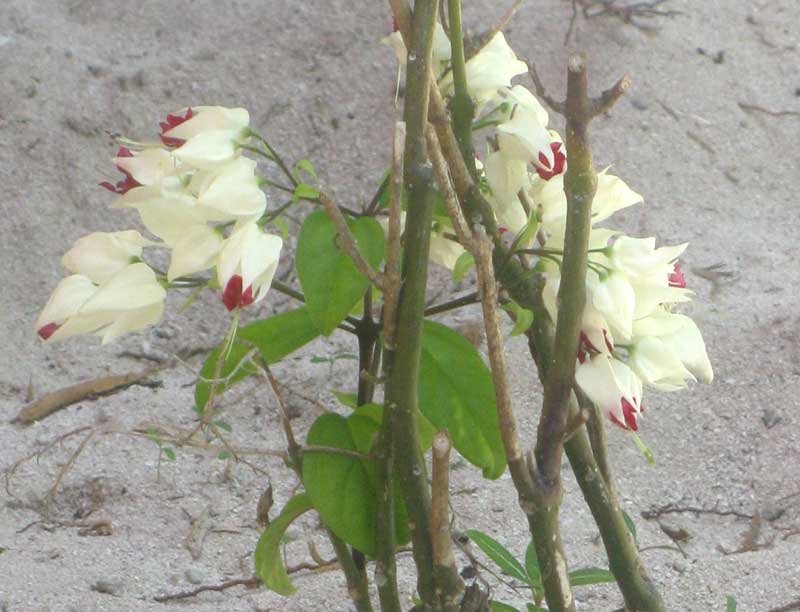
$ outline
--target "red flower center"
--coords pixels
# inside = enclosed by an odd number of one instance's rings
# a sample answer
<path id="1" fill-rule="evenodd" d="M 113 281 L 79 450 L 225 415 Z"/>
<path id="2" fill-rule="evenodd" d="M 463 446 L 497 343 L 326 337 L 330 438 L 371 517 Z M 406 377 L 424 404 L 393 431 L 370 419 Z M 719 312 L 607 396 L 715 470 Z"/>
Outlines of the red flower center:
<path id="1" fill-rule="evenodd" d="M 553 154 L 553 163 L 552 167 L 544 153 L 539 152 L 538 159 L 544 168 L 538 167 L 535 169 L 541 178 L 548 180 L 557 175 L 561 174 L 564 170 L 566 159 L 566 155 L 561 151 L 562 143 L 558 142 L 551 142 L 550 147 Z"/>
<path id="2" fill-rule="evenodd" d="M 242 276 L 238 274 L 231 276 L 222 293 L 222 302 L 230 312 L 236 308 L 241 308 L 253 303 L 254 298 L 251 284 L 243 292 L 243 281 Z"/>
<path id="3" fill-rule="evenodd" d="M 43 326 L 37 330 L 38 335 L 44 340 L 48 339 L 56 332 L 60 325 L 54 322 L 52 322 Z"/>
<path id="4" fill-rule="evenodd" d="M 638 427 L 637 422 L 637 417 L 638 411 L 627 399 L 623 398 L 621 400 L 621 405 L 624 417 L 628 427 L 634 431 L 637 431 Z"/>
<path id="5" fill-rule="evenodd" d="M 107 181 L 101 182 L 99 185 L 117 194 L 123 194 L 135 187 L 141 186 L 141 184 L 133 178 L 131 174 L 118 165 L 117 166 L 118 170 L 123 173 L 125 179 L 118 181 L 115 185 Z M 116 157 L 134 157 L 133 153 L 126 147 L 120 147 L 117 153 Z"/>
<path id="6" fill-rule="evenodd" d="M 680 262 L 676 262 L 674 266 L 674 270 L 668 277 L 668 282 L 669 286 L 681 288 L 686 288 L 686 280 L 681 268 Z"/>
<path id="7" fill-rule="evenodd" d="M 168 114 L 165 121 L 159 122 L 161 129 L 161 139 L 164 145 L 169 146 L 179 147 L 185 143 L 185 139 L 178 138 L 174 137 L 164 136 L 165 133 L 180 125 L 194 116 L 194 114 L 191 107 L 189 106 L 183 114 L 177 113 Z"/>

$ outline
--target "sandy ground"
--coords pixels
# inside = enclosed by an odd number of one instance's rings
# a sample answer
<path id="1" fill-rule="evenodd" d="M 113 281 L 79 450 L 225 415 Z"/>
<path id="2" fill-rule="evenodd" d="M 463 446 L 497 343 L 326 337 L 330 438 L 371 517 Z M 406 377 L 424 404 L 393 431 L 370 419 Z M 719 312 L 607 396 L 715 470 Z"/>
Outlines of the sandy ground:
<path id="1" fill-rule="evenodd" d="M 193 372 L 181 367 L 158 374 L 162 388 L 133 387 L 113 396 L 80 403 L 31 428 L 6 424 L 27 398 L 85 378 L 146 368 L 148 362 L 118 355 L 125 351 L 162 355 L 217 342 L 227 318 L 212 295 L 178 316 L 176 299 L 163 326 L 104 348 L 91 338 L 45 347 L 32 332 L 35 316 L 62 274 L 58 258 L 76 238 L 92 230 L 124 229 L 134 218 L 108 209 L 109 195 L 96 184 L 111 177 L 112 132 L 149 137 L 164 112 L 202 103 L 246 106 L 258 126 L 291 158 L 311 157 L 325 186 L 346 202 L 369 197 L 388 160 L 395 70 L 393 56 L 377 42 L 391 26 L 383 3 L 316 0 L 299 3 L 255 1 L 5 0 L 0 7 L 0 231 L 0 464 L 4 469 L 32 452 L 45 451 L 19 468 L 8 492 L 0 486 L 0 609 L 5 611 L 172 610 L 349 610 L 340 573 L 296 574 L 298 594 L 285 600 L 263 590 L 234 589 L 162 605 L 152 598 L 250 574 L 256 536 L 255 502 L 271 477 L 278 508 L 290 497 L 294 483 L 277 461 L 261 454 L 248 457 L 257 470 L 217 460 L 215 451 L 185 448 L 159 468 L 155 443 L 124 433 L 147 424 L 191 428 Z M 646 196 L 646 205 L 624 212 L 623 225 L 635 234 L 691 243 L 684 268 L 698 299 L 689 308 L 704 334 L 716 372 L 715 384 L 672 395 L 650 394 L 642 434 L 657 456 L 656 466 L 647 465 L 626 435 L 611 432 L 612 449 L 625 507 L 637 522 L 641 547 L 654 547 L 642 553 L 672 611 L 722 610 L 730 594 L 744 611 L 800 610 L 800 551 L 799 429 L 800 347 L 797 182 L 800 178 L 800 7 L 795 0 L 671 1 L 683 15 L 654 22 L 658 30 L 644 31 L 613 19 L 577 20 L 575 37 L 567 48 L 562 43 L 570 12 L 568 1 L 529 0 L 507 32 L 516 51 L 534 59 L 553 92 L 563 90 L 565 58 L 570 50 L 586 49 L 597 89 L 627 70 L 634 77 L 633 89 L 595 129 L 596 157 Z M 461 462 L 453 473 L 459 528 L 483 528 L 521 553 L 528 541 L 508 478 L 483 486 L 476 471 Z M 317 415 L 314 402 L 352 381 L 352 363 L 316 364 L 312 357 L 352 349 L 345 337 L 318 340 L 275 370 L 288 386 L 300 431 Z M 274 402 L 261 388 L 227 407 L 233 445 L 280 449 Z M 576 487 L 569 479 L 562 523 L 572 566 L 604 563 L 603 551 Z M 514 399 L 525 420 L 528 441 L 538 397 L 523 342 L 509 344 L 515 375 Z M 307 558 L 306 540 L 318 541 L 322 556 L 330 556 L 312 517 L 292 529 L 287 550 L 292 564 Z M 578 589 L 580 610 L 612 610 L 621 604 L 615 588 Z M 90 431 L 96 431 L 49 501 L 49 521 L 40 523 L 44 501 L 59 472 Z M 488 1 L 467 3 L 466 16 L 474 25 L 482 13 L 496 17 L 504 8 Z M 259 309 L 262 316 L 286 304 L 275 294 Z M 85 529 L 92 521 L 109 521 L 111 536 Z M 646 520 L 641 514 L 668 505 L 674 512 Z M 51 447 L 47 444 L 77 428 L 88 428 Z M 499 599 L 522 602 L 501 588 Z"/>

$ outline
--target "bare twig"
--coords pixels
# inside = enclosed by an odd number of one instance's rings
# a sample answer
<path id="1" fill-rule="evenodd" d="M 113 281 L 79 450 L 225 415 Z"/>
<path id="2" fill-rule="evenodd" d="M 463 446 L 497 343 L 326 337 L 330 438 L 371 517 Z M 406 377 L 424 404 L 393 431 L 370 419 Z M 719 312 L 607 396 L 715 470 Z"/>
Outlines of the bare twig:
<path id="1" fill-rule="evenodd" d="M 435 129 L 429 125 L 426 130 L 426 134 L 429 156 L 433 166 L 440 192 L 442 194 L 445 206 L 452 222 L 459 241 L 466 250 L 471 251 L 475 248 L 467 222 L 462 213 L 458 198 L 451 182 L 447 163 L 444 158 L 440 144 Z"/>
<path id="2" fill-rule="evenodd" d="M 434 435 L 432 451 L 432 482 L 431 523 L 433 550 L 433 561 L 435 566 L 451 566 L 454 562 L 451 544 L 449 517 L 449 461 L 452 444 L 446 431 L 442 430 Z"/>
<path id="3" fill-rule="evenodd" d="M 16 416 L 12 419 L 11 423 L 29 424 L 44 419 L 59 410 L 80 401 L 114 393 L 136 384 L 141 384 L 152 375 L 168 367 L 174 366 L 174 361 L 166 364 L 127 374 L 102 377 L 74 384 L 49 393 L 24 406 Z"/>
<path id="4" fill-rule="evenodd" d="M 389 217 L 387 237 L 387 254 L 384 275 L 384 302 L 382 315 L 384 326 L 384 346 L 389 350 L 393 350 L 395 342 L 396 318 L 396 313 L 401 281 L 400 259 L 401 243 L 401 225 L 405 138 L 405 122 L 397 122 L 395 126 L 392 156 L 392 164 L 390 184 Z"/>
<path id="5" fill-rule="evenodd" d="M 563 115 L 565 111 L 565 104 L 556 100 L 548 94 L 546 89 L 539 76 L 534 63 L 530 61 L 527 62 L 530 77 L 532 79 L 537 96 L 541 99 L 553 110 L 558 113 Z"/>
<path id="6" fill-rule="evenodd" d="M 800 111 L 788 110 L 781 110 L 777 111 L 768 109 L 764 107 L 739 101 L 737 104 L 744 112 L 757 112 L 777 117 L 788 116 L 800 116 Z"/>
<path id="7" fill-rule="evenodd" d="M 374 269 L 364 258 L 359 250 L 357 242 L 346 221 L 339 207 L 324 193 L 320 193 L 319 198 L 329 216 L 335 225 L 339 238 L 338 244 L 349 256 L 358 269 L 379 289 L 383 289 L 384 285 L 384 280 L 382 275 Z"/>
<path id="8" fill-rule="evenodd" d="M 66 474 L 83 451 L 88 443 L 94 436 L 96 432 L 96 429 L 91 429 L 83 440 L 67 461 L 61 468 L 53 484 L 45 498 L 45 506 L 47 507 L 51 501 Z"/>

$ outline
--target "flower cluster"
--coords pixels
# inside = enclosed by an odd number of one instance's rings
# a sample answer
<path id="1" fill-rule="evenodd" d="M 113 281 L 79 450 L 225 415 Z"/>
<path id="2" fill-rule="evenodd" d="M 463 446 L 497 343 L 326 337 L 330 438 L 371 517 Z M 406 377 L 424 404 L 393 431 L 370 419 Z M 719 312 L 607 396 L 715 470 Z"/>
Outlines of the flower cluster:
<path id="1" fill-rule="evenodd" d="M 166 288 L 182 285 L 181 279 L 216 267 L 216 280 L 225 305 L 230 311 L 257 302 L 265 296 L 277 267 L 282 246 L 282 238 L 264 233 L 259 224 L 267 204 L 256 170 L 256 161 L 241 155 L 241 145 L 250 138 L 249 115 L 245 109 L 201 106 L 170 114 L 161 124 L 160 144 L 133 144 L 120 148 L 113 161 L 124 177 L 115 184 L 106 181 L 100 185 L 119 195 L 113 206 L 137 209 L 143 225 L 157 240 L 145 239 L 137 230 L 91 234 L 78 240 L 62 259 L 64 267 L 73 274 L 60 282 L 37 320 L 37 331 L 44 340 L 56 340 L 87 333 L 101 334 L 104 344 L 121 335 L 157 323 L 163 312 Z M 168 248 L 171 262 L 166 273 L 157 271 L 142 261 L 143 248 Z"/>
<path id="2" fill-rule="evenodd" d="M 701 334 L 691 318 L 671 311 L 674 304 L 691 300 L 678 260 L 687 244 L 655 248 L 655 238 L 635 239 L 612 229 L 595 227 L 619 210 L 641 202 L 643 198 L 615 176 L 605 171 L 598 173 L 597 191 L 592 206 L 592 231 L 590 235 L 585 307 L 579 348 L 576 382 L 586 395 L 622 428 L 636 430 L 641 412 L 643 384 L 665 392 L 686 388 L 688 380 L 710 382 L 714 377 Z M 564 185 L 566 152 L 558 132 L 548 129 L 548 113 L 528 88 L 510 83 L 514 77 L 528 72 L 526 64 L 518 60 L 500 32 L 466 63 L 467 89 L 480 115 L 475 125 L 495 127 L 494 137 L 483 164 L 476 160 L 484 181 L 486 197 L 493 207 L 500 228 L 515 237 L 515 245 L 527 248 L 538 235 L 541 255 L 536 268 L 545 276 L 544 301 L 551 319 L 556 320 L 567 207 Z M 431 243 L 430 259 L 452 269 L 463 251 L 446 222 L 436 218 Z M 453 95 L 453 77 L 449 69 L 450 47 L 444 32 L 437 26 L 433 53 L 439 84 L 444 95 Z M 401 62 L 405 60 L 401 37 L 396 33 L 384 40 L 394 48 Z"/>

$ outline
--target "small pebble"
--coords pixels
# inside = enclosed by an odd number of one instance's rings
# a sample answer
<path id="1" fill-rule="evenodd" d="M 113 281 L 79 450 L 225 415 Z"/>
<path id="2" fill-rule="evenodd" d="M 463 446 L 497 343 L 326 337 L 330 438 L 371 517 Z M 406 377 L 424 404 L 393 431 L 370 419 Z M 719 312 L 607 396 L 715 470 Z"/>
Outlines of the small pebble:
<path id="1" fill-rule="evenodd" d="M 124 585 L 123 581 L 121 579 L 113 578 L 111 579 L 98 579 L 90 588 L 94 591 L 105 594 L 114 595 L 118 595 L 123 591 Z"/>
<path id="2" fill-rule="evenodd" d="M 762 416 L 762 421 L 765 427 L 769 429 L 779 424 L 784 420 L 780 413 L 775 408 L 769 407 L 763 411 Z"/>
<path id="3" fill-rule="evenodd" d="M 206 573 L 203 569 L 196 567 L 189 567 L 185 572 L 185 576 L 186 580 L 192 584 L 197 585 L 203 584 L 208 582 L 208 577 Z"/>

